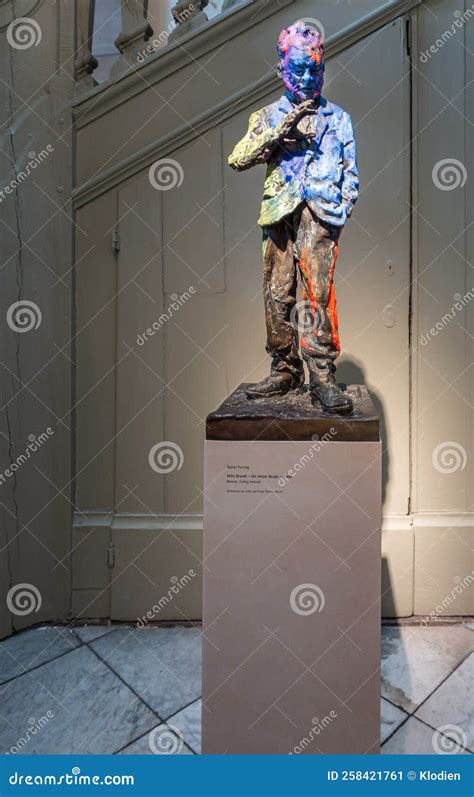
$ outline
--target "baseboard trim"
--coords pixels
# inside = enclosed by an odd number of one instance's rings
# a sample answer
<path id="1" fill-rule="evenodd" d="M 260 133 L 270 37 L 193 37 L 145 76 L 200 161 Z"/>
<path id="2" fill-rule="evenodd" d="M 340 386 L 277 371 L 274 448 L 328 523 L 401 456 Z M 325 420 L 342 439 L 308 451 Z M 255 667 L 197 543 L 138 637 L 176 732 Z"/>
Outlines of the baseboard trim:
<path id="1" fill-rule="evenodd" d="M 168 528 L 172 530 L 203 530 L 203 514 L 159 514 L 121 513 L 89 511 L 74 514 L 73 527 L 78 528 L 104 527 L 112 529 L 119 529 L 146 531 L 162 531 Z"/>
<path id="2" fill-rule="evenodd" d="M 203 515 L 199 513 L 176 514 L 170 513 L 159 513 L 154 515 L 143 513 L 118 513 L 92 510 L 74 514 L 73 524 L 74 528 L 106 527 L 116 529 L 159 531 L 169 528 L 183 530 L 187 529 L 198 530 L 203 528 Z M 420 528 L 464 528 L 474 526 L 474 512 L 461 512 L 459 513 L 416 513 L 409 515 L 384 515 L 382 521 L 382 531 L 405 531 Z"/>
<path id="3" fill-rule="evenodd" d="M 387 618 L 407 618 L 416 614 L 435 618 L 446 615 L 460 616 L 472 614 L 472 604 L 470 597 L 474 583 L 474 570 L 469 558 L 469 547 L 474 528 L 474 513 L 423 513 L 408 515 L 385 515 L 382 526 L 382 617 Z M 74 608 L 79 615 L 93 602 L 96 616 L 103 616 L 110 596 L 108 583 L 110 571 L 106 568 L 107 550 L 112 536 L 118 552 L 123 547 L 122 558 L 131 559 L 154 539 L 165 547 L 157 560 L 152 580 L 165 583 L 169 581 L 169 555 L 173 552 L 174 538 L 180 537 L 182 541 L 176 540 L 178 561 L 188 546 L 194 550 L 203 530 L 203 515 L 198 513 L 178 514 L 158 513 L 154 515 L 147 514 L 90 511 L 75 514 L 74 527 L 76 532 Z M 154 602 L 153 594 L 146 580 L 136 587 L 136 594 L 140 596 L 140 605 Z M 190 610 L 198 618 L 200 610 L 200 595 L 196 590 Z M 103 563 L 92 572 L 87 563 L 92 561 Z M 127 617 L 121 609 L 120 619 L 133 619 L 138 609 Z"/>

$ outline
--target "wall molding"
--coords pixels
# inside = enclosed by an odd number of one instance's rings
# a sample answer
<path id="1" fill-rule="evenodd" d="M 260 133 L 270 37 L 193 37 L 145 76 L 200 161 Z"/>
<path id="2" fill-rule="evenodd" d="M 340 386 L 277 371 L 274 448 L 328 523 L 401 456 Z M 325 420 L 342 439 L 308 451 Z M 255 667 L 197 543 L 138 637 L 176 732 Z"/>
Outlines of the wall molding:
<path id="1" fill-rule="evenodd" d="M 416 513 L 413 517 L 413 525 L 414 529 L 421 528 L 441 527 L 446 528 L 467 528 L 474 527 L 474 512 L 466 512 L 458 514 L 448 513 Z"/>
<path id="2" fill-rule="evenodd" d="M 203 530 L 203 515 L 198 513 L 178 514 L 115 513 L 111 512 L 89 511 L 74 514 L 73 523 L 73 528 L 104 528 L 148 531 L 175 530 Z M 382 522 L 382 531 L 405 531 L 420 528 L 465 528 L 474 527 L 474 512 L 461 512 L 459 513 L 418 513 L 410 515 L 384 515 Z"/>
<path id="3" fill-rule="evenodd" d="M 203 515 L 198 513 L 178 514 L 163 514 L 119 513 L 91 511 L 75 513 L 73 519 L 73 528 L 103 528 L 148 531 L 159 531 L 167 529 L 174 530 L 203 530 Z"/>
<path id="4" fill-rule="evenodd" d="M 474 531 L 474 512 L 466 513 L 426 513 L 418 515 L 387 515 L 383 517 L 382 526 L 381 572 L 382 576 L 382 617 L 411 617 L 414 613 L 426 615 L 433 611 L 451 591 L 461 572 L 459 563 L 466 561 L 467 532 Z M 136 533 L 136 554 L 143 549 L 143 540 L 151 542 L 155 533 L 158 540 L 167 529 L 174 536 L 180 536 L 182 543 L 187 539 L 199 540 L 203 527 L 203 515 L 196 513 L 178 515 L 99 512 L 91 512 L 75 514 L 76 546 L 75 556 L 83 560 L 86 556 L 107 560 L 108 541 L 113 540 L 115 545 L 120 544 L 120 532 L 125 532 L 128 551 L 132 550 Z M 444 569 L 442 583 L 429 582 L 429 592 L 423 581 L 423 570 L 416 570 L 420 560 L 423 567 L 423 553 L 440 544 L 448 545 L 451 552 L 450 561 Z M 75 575 L 75 592 L 80 591 L 85 597 L 82 603 L 89 606 L 94 597 L 88 574 L 84 582 L 84 568 L 73 568 Z M 103 582 L 93 584 L 99 596 L 109 595 L 107 576 L 103 575 Z M 453 606 L 452 614 L 463 615 L 468 613 L 465 607 Z M 200 611 L 200 597 L 196 596 L 196 617 Z M 164 563 L 157 558 L 156 563 L 157 574 Z M 101 605 L 100 610 L 106 617 L 111 614 Z M 421 544 L 418 551 L 417 532 L 421 538 Z M 94 530 L 107 532 L 95 535 Z M 128 619 L 134 620 L 133 611 Z"/>
<path id="5" fill-rule="evenodd" d="M 190 143 L 196 138 L 202 136 L 210 129 L 223 122 L 266 97 L 279 87 L 280 81 L 276 74 L 266 76 L 243 88 L 220 103 L 193 118 L 181 126 L 107 169 L 102 171 L 76 188 L 73 193 L 73 205 L 79 208 L 150 166 L 154 161 Z M 329 59 L 421 4 L 423 0 L 389 0 L 383 7 L 364 17 L 326 40 L 326 49 Z M 133 70 L 115 84 L 105 84 L 94 92 L 92 98 L 82 100 L 75 106 L 76 128 L 79 129 L 101 115 L 110 112 L 118 104 L 124 103 L 139 90 L 143 91 L 149 88 L 137 74 L 137 70 Z M 167 52 L 154 57 L 152 63 L 141 68 L 157 70 L 157 63 L 160 67 L 154 80 L 145 72 L 140 72 L 150 85 L 172 73 L 160 70 Z M 251 23 L 251 17 L 246 20 L 248 25 L 236 24 L 236 18 L 245 11 L 250 12 L 246 5 L 242 10 L 231 15 L 234 35 L 241 33 Z M 103 92 L 114 92 L 107 97 L 101 98 L 101 87 Z M 196 40 L 207 35 L 204 31 Z M 287 5 L 295 0 L 284 0 Z M 170 58 L 173 54 L 174 48 L 170 48 Z M 216 46 L 215 41 L 209 49 Z"/>

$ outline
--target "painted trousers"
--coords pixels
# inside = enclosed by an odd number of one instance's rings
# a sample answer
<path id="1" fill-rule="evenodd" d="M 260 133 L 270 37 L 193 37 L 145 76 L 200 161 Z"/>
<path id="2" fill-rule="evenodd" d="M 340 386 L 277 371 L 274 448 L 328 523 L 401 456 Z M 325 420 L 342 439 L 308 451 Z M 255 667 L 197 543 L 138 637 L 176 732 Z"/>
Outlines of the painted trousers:
<path id="1" fill-rule="evenodd" d="M 299 335 L 301 339 L 301 354 L 308 366 L 311 381 L 326 382 L 333 377 L 335 369 L 334 362 L 340 351 L 337 310 L 333 275 L 338 252 L 340 229 L 317 218 L 306 203 L 302 203 L 295 211 L 277 223 L 263 228 L 264 281 L 263 287 L 267 336 L 266 350 L 272 357 L 272 373 L 289 372 L 301 381 L 304 374 L 303 365 L 299 351 Z M 300 276 L 301 300 L 297 302 L 298 272 Z"/>

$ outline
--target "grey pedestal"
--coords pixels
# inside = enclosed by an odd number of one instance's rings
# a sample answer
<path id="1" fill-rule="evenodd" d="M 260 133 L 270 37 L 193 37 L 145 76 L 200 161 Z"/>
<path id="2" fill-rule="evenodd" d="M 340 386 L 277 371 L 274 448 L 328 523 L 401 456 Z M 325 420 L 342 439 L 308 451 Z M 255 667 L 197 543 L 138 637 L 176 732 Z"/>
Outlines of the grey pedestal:
<path id="1" fill-rule="evenodd" d="M 352 386 L 348 389 L 356 401 L 354 414 L 345 420 L 323 414 L 311 406 L 308 395 L 265 402 L 247 402 L 242 386 L 206 421 L 205 476 L 203 649 L 203 752 L 240 754 L 379 753 L 380 697 L 380 606 L 381 446 L 376 413 L 364 387 Z"/>

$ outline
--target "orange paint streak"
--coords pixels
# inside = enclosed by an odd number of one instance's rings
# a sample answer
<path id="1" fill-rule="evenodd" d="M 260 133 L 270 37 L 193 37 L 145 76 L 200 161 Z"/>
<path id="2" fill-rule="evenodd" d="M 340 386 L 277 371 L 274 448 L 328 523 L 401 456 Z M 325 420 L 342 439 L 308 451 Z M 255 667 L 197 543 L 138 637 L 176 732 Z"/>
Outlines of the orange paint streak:
<path id="1" fill-rule="evenodd" d="M 338 317 L 336 295 L 333 279 L 337 257 L 339 252 L 339 247 L 335 243 L 333 258 L 328 278 L 329 286 L 326 305 L 324 309 L 331 323 L 331 340 L 337 352 L 341 350 L 338 328 Z M 305 278 L 302 289 L 302 300 L 309 302 L 313 312 L 317 313 L 318 307 L 311 278 L 311 271 L 309 267 L 309 256 L 308 249 L 302 249 L 299 261 L 299 267 Z M 302 334 L 301 345 L 302 349 L 310 349 Z M 314 330 L 314 334 L 318 335 L 318 331 Z"/>
<path id="2" fill-rule="evenodd" d="M 326 311 L 331 321 L 331 332 L 332 342 L 335 348 L 339 353 L 341 349 L 338 329 L 338 320 L 337 305 L 334 284 L 331 284 L 329 291 Z"/>
<path id="3" fill-rule="evenodd" d="M 331 321 L 332 341 L 335 348 L 339 353 L 341 349 L 338 329 L 338 317 L 336 296 L 334 283 L 333 282 L 333 278 L 336 262 L 338 256 L 339 248 L 337 244 L 335 244 L 333 262 L 331 266 L 329 277 L 330 288 L 329 290 L 326 311 Z"/>

